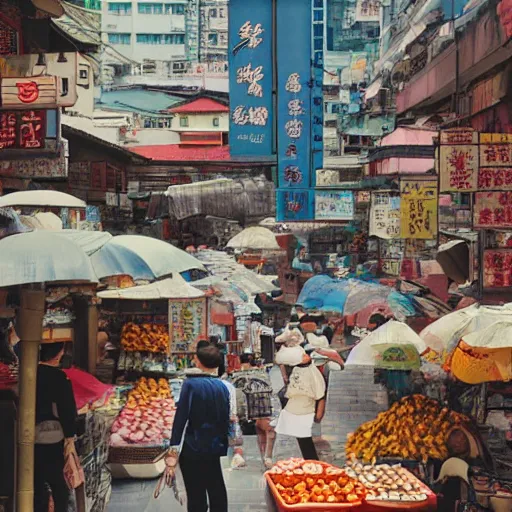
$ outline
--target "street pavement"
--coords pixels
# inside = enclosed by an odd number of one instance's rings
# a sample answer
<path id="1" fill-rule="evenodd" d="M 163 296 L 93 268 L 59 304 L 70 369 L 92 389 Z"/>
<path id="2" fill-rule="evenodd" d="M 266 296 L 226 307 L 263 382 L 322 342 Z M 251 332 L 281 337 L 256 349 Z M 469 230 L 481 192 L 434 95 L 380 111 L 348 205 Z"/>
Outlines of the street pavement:
<path id="1" fill-rule="evenodd" d="M 369 372 L 362 368 L 339 372 L 331 372 L 325 417 L 321 425 L 315 425 L 314 439 L 320 458 L 329 463 L 344 464 L 344 447 L 347 435 L 364 422 L 374 418 L 379 411 L 388 408 L 384 389 L 373 384 L 373 371 Z M 229 512 L 260 512 L 276 510 L 267 491 L 263 476 L 263 469 L 255 436 L 244 436 L 244 449 L 247 467 L 236 470 L 230 469 L 230 456 L 223 460 L 224 475 L 228 492 Z M 171 490 L 166 490 L 157 501 L 152 497 L 157 481 L 153 480 L 137 481 L 118 481 L 113 482 L 113 489 L 108 512 L 176 512 L 187 510 L 177 503 Z M 296 440 L 285 436 L 277 436 L 274 452 L 274 460 L 301 456 Z M 272 384 L 276 393 L 283 385 L 279 370 L 275 367 L 271 373 Z M 279 411 L 279 401 L 274 397 L 273 406 Z"/>

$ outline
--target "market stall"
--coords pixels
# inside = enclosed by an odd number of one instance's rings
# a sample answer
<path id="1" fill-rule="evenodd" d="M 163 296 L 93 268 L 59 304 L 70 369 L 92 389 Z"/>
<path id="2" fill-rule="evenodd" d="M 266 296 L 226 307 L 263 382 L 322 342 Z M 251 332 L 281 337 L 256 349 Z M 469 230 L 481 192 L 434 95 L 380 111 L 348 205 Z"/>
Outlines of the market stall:
<path id="1" fill-rule="evenodd" d="M 189 284 L 178 273 L 172 277 L 146 285 L 99 292 L 102 315 L 110 326 L 111 342 L 118 345 L 120 352 L 114 379 L 119 385 L 125 384 L 122 409 L 112 425 L 110 440 L 109 464 L 114 478 L 149 478 L 157 476 L 163 471 L 164 466 L 160 456 L 168 446 L 171 435 L 175 406 L 181 387 L 181 381 L 177 377 L 180 371 L 191 367 L 196 342 L 207 337 L 207 300 L 204 293 Z"/>

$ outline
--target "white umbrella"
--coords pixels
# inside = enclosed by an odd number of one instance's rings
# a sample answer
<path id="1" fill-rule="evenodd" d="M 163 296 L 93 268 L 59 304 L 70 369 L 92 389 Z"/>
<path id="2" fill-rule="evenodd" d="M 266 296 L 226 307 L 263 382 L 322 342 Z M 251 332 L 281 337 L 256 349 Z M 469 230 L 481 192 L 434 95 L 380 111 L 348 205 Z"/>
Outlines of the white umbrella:
<path id="1" fill-rule="evenodd" d="M 398 321 L 390 320 L 368 335 L 357 345 L 352 349 L 345 363 L 346 366 L 354 365 L 363 366 L 375 366 L 375 360 L 377 353 L 376 347 L 383 346 L 401 346 L 412 345 L 421 355 L 427 348 L 425 342 L 406 324 Z"/>
<path id="2" fill-rule="evenodd" d="M 11 193 L 4 196 L 0 197 L 0 207 L 22 207 L 24 206 L 31 207 L 84 208 L 87 206 L 85 202 L 76 197 L 62 192 L 50 190 L 35 190 L 33 191 L 24 191 Z"/>
<path id="3" fill-rule="evenodd" d="M 136 235 L 122 235 L 113 237 L 106 245 L 112 245 L 124 247 L 136 254 L 145 262 L 152 271 L 156 277 L 163 277 L 171 274 L 184 272 L 196 269 L 205 271 L 204 265 L 196 258 L 184 251 L 166 242 L 154 238 Z"/>
<path id="4" fill-rule="evenodd" d="M 280 246 L 278 244 L 274 233 L 265 227 L 259 226 L 251 227 L 245 229 L 234 237 L 228 242 L 227 247 L 235 249 L 240 249 L 269 250 L 276 251 L 280 250 Z"/>
<path id="5" fill-rule="evenodd" d="M 453 351 L 462 337 L 473 332 L 479 331 L 488 327 L 498 320 L 511 318 L 512 312 L 512 303 L 504 306 L 483 306 L 475 304 L 463 309 L 455 311 L 439 319 L 426 327 L 420 334 L 420 336 L 430 348 L 439 353 L 446 351 L 450 353 Z"/>
<path id="6" fill-rule="evenodd" d="M 110 233 L 103 231 L 87 231 L 66 229 L 55 233 L 66 238 L 80 246 L 85 253 L 89 256 L 95 253 L 104 245 L 113 238 Z"/>
<path id="7" fill-rule="evenodd" d="M 52 232 L 34 231 L 34 232 L 12 235 L 0 240 L 0 287 L 57 281 L 75 281 L 98 282 L 88 257 L 80 247 L 71 241 L 57 235 Z"/>
<path id="8" fill-rule="evenodd" d="M 98 293 L 98 297 L 105 299 L 143 300 L 172 299 L 194 299 L 204 297 L 204 293 L 190 285 L 178 274 L 170 278 L 165 279 L 147 285 L 137 286 L 129 288 L 103 291 Z"/>

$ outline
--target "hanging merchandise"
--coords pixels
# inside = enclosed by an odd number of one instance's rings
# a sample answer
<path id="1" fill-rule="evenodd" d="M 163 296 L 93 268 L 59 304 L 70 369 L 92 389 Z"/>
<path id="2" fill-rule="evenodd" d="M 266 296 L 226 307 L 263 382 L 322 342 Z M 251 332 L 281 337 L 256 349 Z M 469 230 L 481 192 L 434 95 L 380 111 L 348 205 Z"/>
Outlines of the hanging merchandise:
<path id="1" fill-rule="evenodd" d="M 182 353 L 194 351 L 194 343 L 198 341 L 201 337 L 206 337 L 207 329 L 206 320 L 207 322 L 206 302 L 203 298 L 196 300 L 177 300 L 169 302 L 169 319 L 171 338 L 171 353 Z"/>

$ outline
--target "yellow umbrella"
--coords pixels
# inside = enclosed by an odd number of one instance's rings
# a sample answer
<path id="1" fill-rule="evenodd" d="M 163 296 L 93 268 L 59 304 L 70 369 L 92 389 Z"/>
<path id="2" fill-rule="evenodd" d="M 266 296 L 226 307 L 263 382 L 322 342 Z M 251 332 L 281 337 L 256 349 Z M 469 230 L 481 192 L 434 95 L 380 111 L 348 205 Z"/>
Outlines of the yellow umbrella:
<path id="1" fill-rule="evenodd" d="M 460 380 L 469 384 L 479 384 L 485 382 L 512 380 L 512 319 L 498 321 L 485 329 L 464 336 L 457 346 L 447 364 L 454 376 Z"/>

